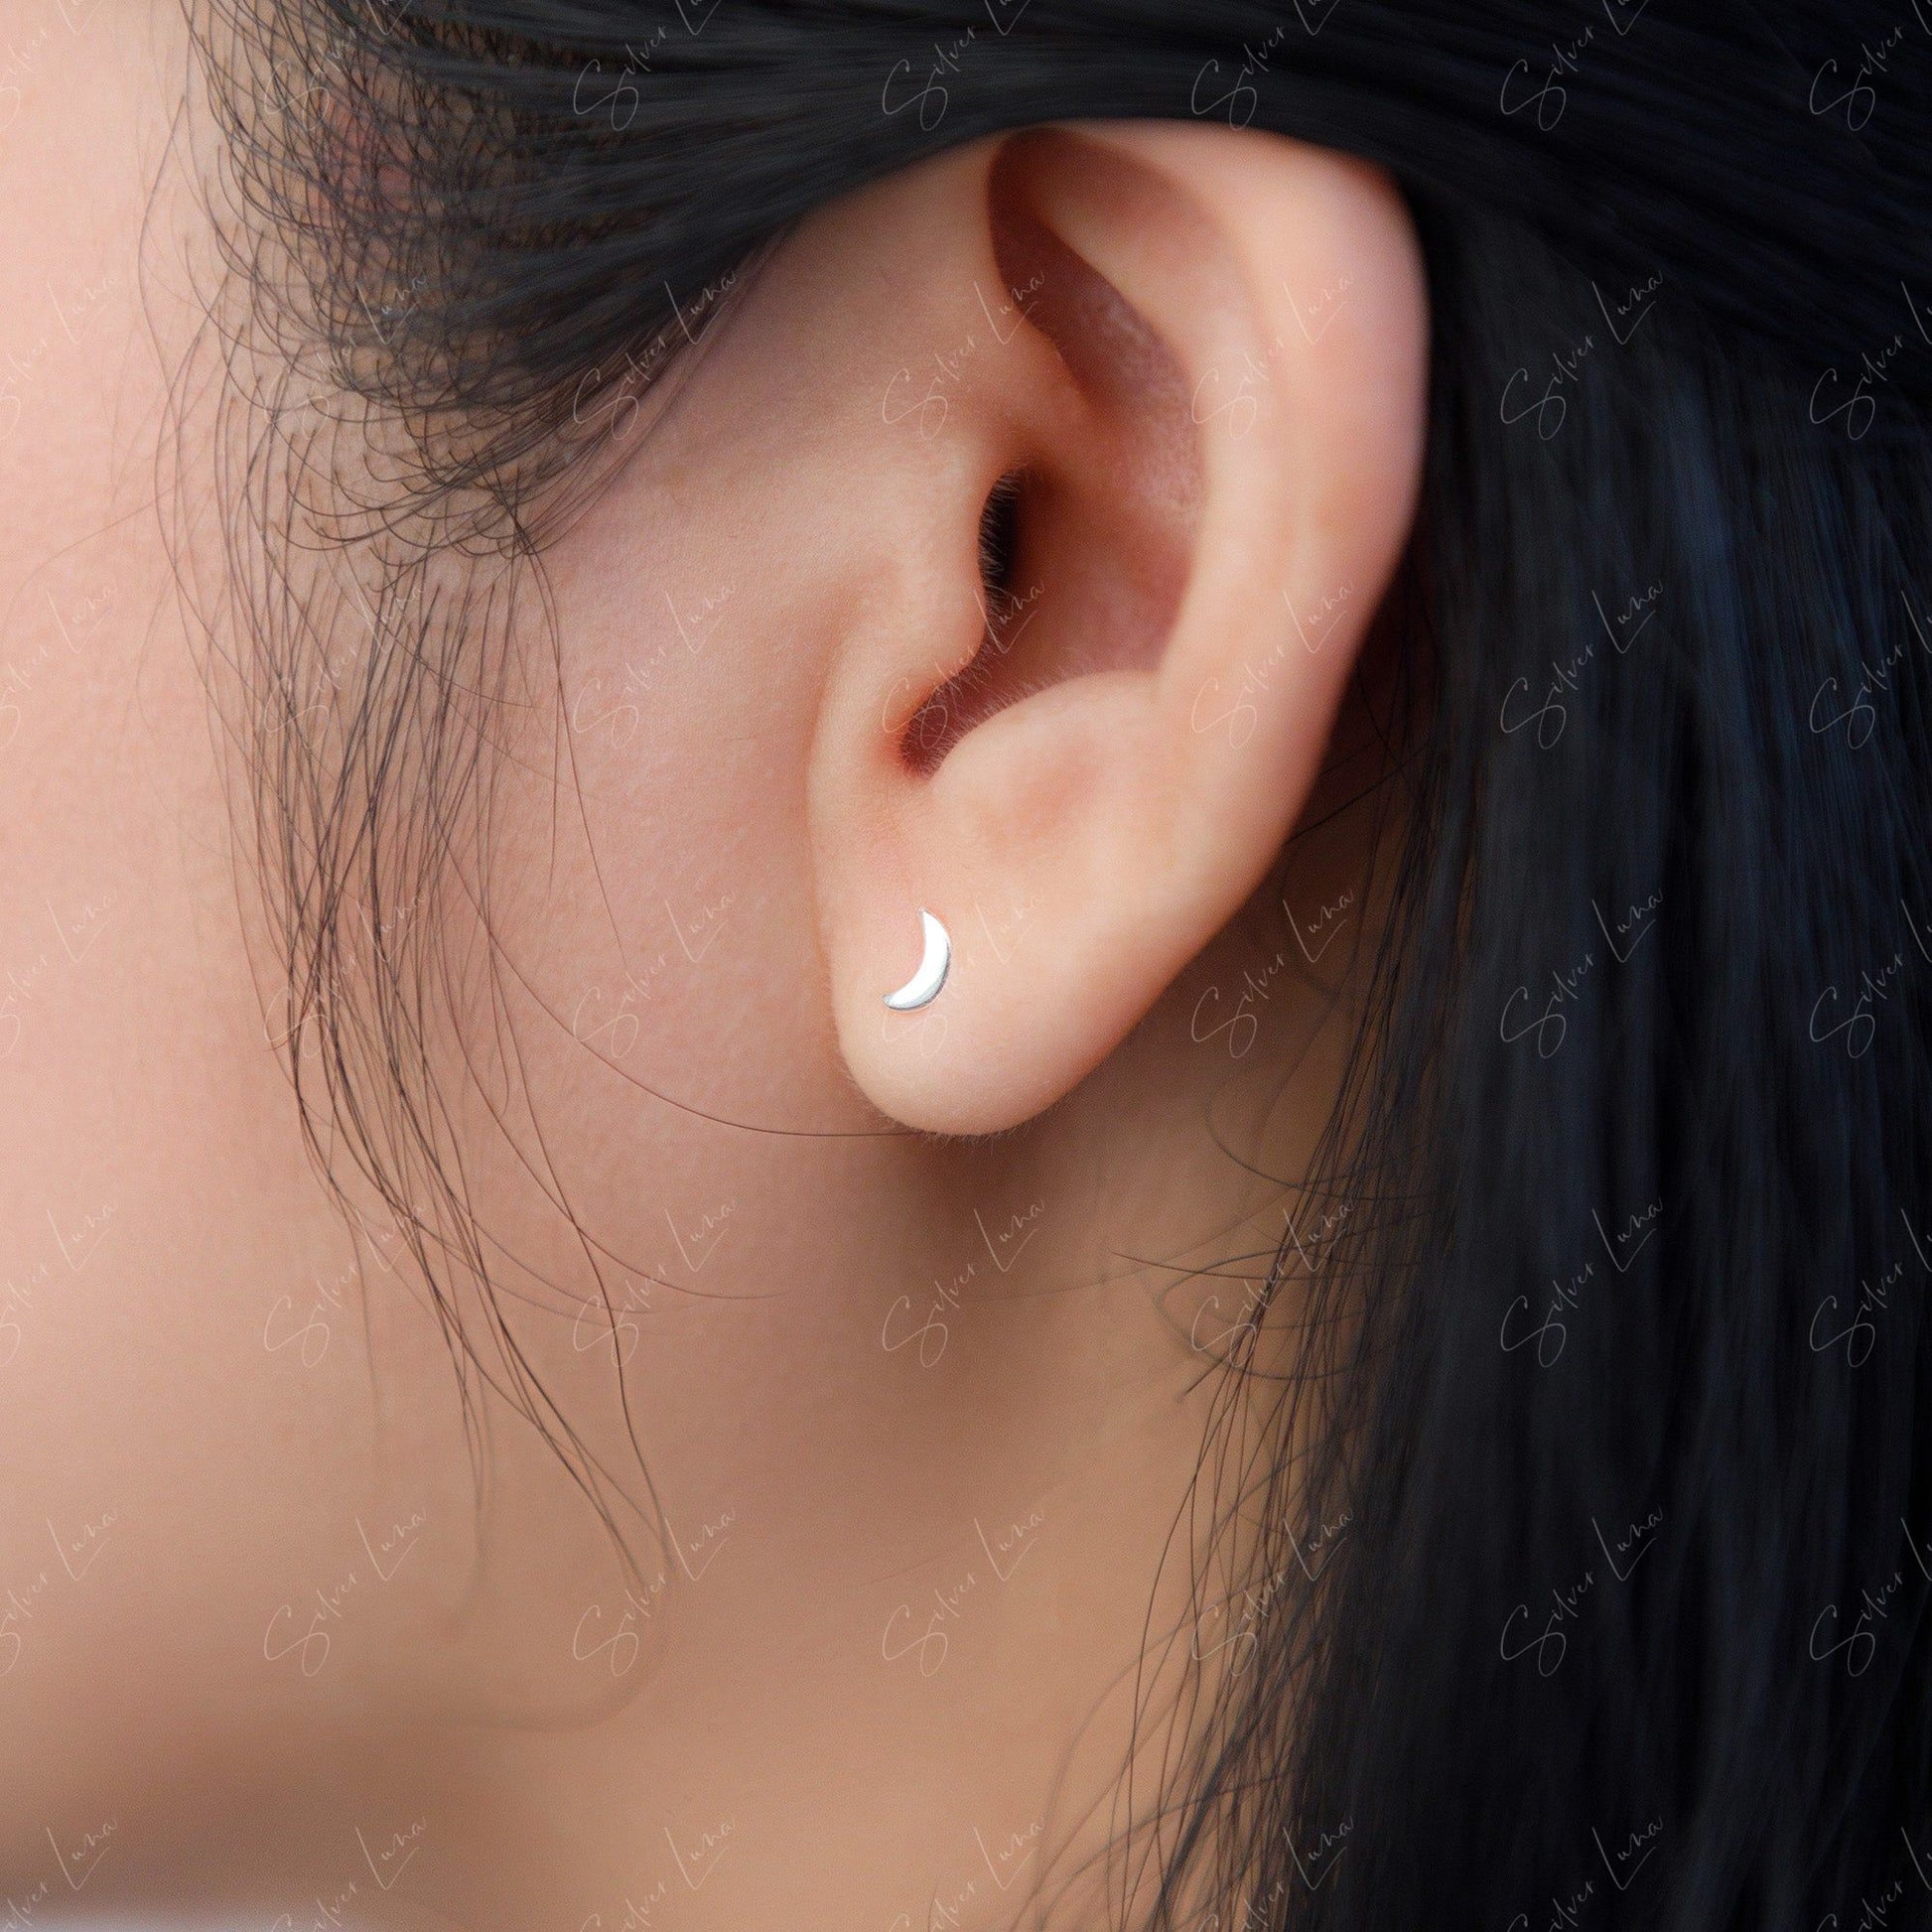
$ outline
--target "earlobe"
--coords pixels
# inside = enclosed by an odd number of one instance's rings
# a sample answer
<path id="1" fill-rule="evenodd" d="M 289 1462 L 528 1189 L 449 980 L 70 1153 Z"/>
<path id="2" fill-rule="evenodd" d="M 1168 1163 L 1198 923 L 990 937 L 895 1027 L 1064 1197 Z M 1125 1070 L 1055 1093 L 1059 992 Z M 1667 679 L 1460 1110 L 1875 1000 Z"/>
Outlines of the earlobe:
<path id="1" fill-rule="evenodd" d="M 882 1111 L 916 1129 L 977 1135 L 1015 1127 L 1062 1097 L 1111 1051 L 1257 887 L 1312 786 L 1354 659 L 1406 540 L 1419 483 L 1428 337 L 1422 266 L 1405 207 L 1391 185 L 1361 164 L 1272 136 L 1156 123 L 1017 134 L 947 176 L 934 218 L 950 273 L 986 320 L 962 354 L 957 340 L 898 341 L 900 359 L 968 369 L 947 393 L 943 433 L 908 446 L 903 422 L 854 429 L 852 460 L 915 495 L 877 510 L 880 529 L 918 528 L 918 542 L 872 573 L 895 591 L 856 616 L 825 682 L 808 778 L 814 881 L 840 1045 L 852 1075 Z M 941 334 L 927 311 L 885 332 Z"/>

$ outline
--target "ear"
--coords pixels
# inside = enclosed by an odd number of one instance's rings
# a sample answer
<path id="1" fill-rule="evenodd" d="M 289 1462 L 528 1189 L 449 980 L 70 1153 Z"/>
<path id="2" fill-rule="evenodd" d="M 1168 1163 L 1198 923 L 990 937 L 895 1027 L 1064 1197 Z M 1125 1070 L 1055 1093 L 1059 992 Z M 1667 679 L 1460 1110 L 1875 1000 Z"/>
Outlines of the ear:
<path id="1" fill-rule="evenodd" d="M 980 1135 L 1019 1125 L 1063 1096 L 1107 1055 L 1260 885 L 1312 788 L 1354 660 L 1411 529 L 1421 464 L 1428 352 L 1425 273 L 1406 206 L 1387 179 L 1365 165 L 1271 134 L 1136 122 L 1033 130 L 988 148 L 982 166 L 951 170 L 926 247 L 964 301 L 919 304 L 897 347 L 904 378 L 888 391 L 864 466 L 901 490 L 896 560 L 841 633 L 823 689 L 807 779 L 813 883 L 843 1058 L 877 1107 L 914 1129 Z M 885 1003 L 921 968 L 925 911 L 950 935 L 950 963 L 938 996 L 909 1012 Z"/>

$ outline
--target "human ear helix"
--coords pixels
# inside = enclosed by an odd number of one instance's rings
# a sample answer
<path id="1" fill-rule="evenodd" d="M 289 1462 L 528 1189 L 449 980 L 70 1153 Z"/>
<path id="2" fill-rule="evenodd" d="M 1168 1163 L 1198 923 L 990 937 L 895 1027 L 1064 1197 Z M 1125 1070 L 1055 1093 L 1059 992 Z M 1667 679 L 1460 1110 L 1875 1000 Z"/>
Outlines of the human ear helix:
<path id="1" fill-rule="evenodd" d="M 840 1050 L 852 1079 L 883 1115 L 923 1133 L 1002 1134 L 1053 1107 L 1137 1028 L 1275 865 L 1319 772 L 1354 661 L 1412 523 L 1421 465 L 1428 337 L 1423 257 L 1398 188 L 1364 164 L 1280 138 L 1181 124 L 1033 129 L 936 159 L 874 194 L 864 211 L 879 273 L 842 279 L 852 310 L 828 435 L 853 480 L 826 517 L 840 538 L 824 623 L 829 642 L 806 778 L 812 878 Z M 909 413 L 888 400 L 913 367 L 938 368 L 933 409 Z M 880 984 L 899 972 L 907 906 L 918 907 L 923 956 L 896 991 Z M 1308 329 L 1302 300 L 1346 290 L 1334 325 Z M 1216 731 L 1208 696 L 1240 692 L 1245 729 Z M 1325 598 L 1340 615 L 1311 646 L 1297 616 Z M 962 944 L 967 973 L 930 1015 Z M 1246 408 L 1208 407 L 1234 389 Z"/>

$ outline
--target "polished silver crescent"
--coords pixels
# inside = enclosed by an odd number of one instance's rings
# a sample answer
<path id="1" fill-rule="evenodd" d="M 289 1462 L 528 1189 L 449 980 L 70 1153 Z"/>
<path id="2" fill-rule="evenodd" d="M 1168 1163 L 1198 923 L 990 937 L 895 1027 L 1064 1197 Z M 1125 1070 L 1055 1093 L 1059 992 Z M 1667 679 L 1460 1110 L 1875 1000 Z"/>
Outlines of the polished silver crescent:
<path id="1" fill-rule="evenodd" d="M 929 1004 L 943 987 L 949 970 L 951 954 L 950 938 L 944 925 L 928 911 L 921 909 L 924 952 L 918 970 L 899 990 L 885 997 L 884 1004 L 890 1009 L 902 1012 L 916 1010 Z"/>

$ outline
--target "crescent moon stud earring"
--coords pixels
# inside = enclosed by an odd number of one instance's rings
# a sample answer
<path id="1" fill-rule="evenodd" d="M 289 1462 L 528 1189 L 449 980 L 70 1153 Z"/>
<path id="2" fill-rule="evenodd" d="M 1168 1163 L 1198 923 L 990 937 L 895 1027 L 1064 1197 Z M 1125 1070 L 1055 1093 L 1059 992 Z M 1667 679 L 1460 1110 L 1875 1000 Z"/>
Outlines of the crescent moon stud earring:
<path id="1" fill-rule="evenodd" d="M 911 1012 L 927 1006 L 935 999 L 945 983 L 951 962 L 951 940 L 945 927 L 931 912 L 920 909 L 923 938 L 923 956 L 918 968 L 909 980 L 897 991 L 885 996 L 884 1003 L 887 1008 L 898 1012 Z"/>

